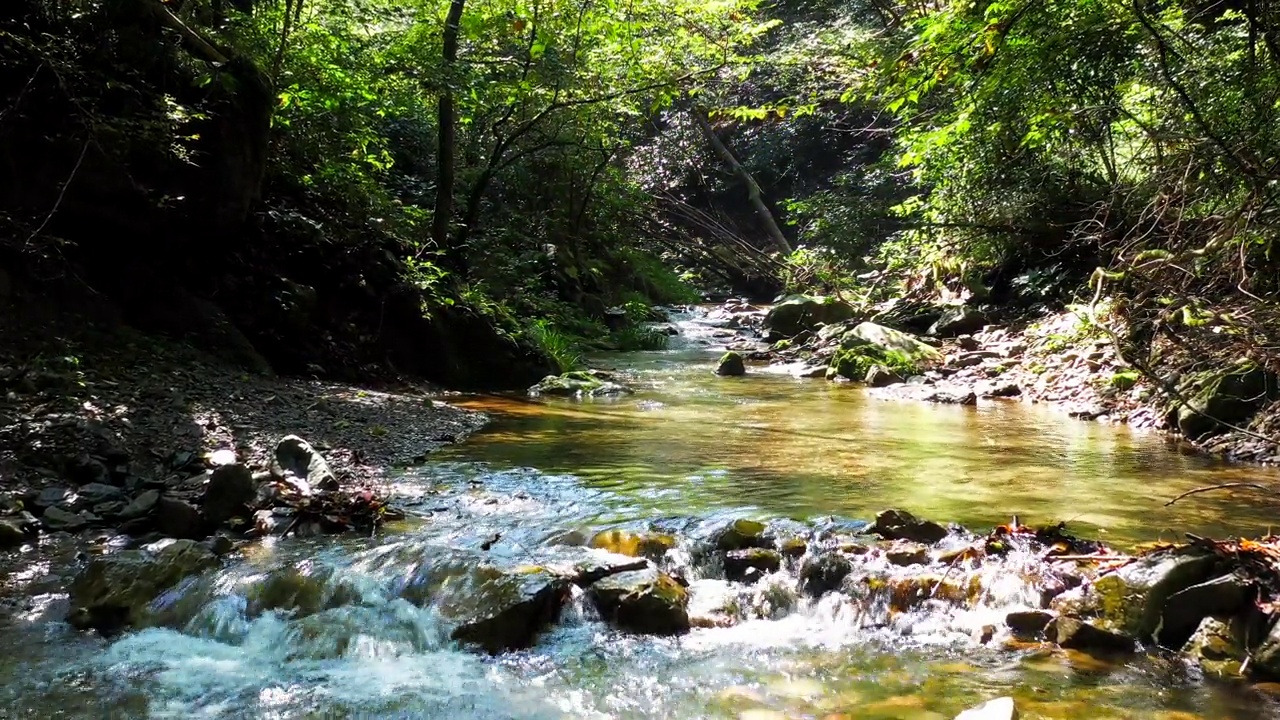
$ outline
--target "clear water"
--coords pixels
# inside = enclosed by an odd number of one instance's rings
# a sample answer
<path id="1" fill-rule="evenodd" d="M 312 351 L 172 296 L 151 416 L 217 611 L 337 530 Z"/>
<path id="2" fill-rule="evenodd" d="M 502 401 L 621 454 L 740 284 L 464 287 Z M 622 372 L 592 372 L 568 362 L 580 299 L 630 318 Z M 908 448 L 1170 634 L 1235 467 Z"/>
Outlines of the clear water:
<path id="1" fill-rule="evenodd" d="M 902 613 L 829 595 L 817 601 L 795 598 L 793 575 L 783 570 L 747 587 L 694 573 L 693 605 L 702 610 L 732 601 L 748 609 L 733 627 L 697 629 L 677 639 L 617 634 L 595 619 L 580 597 L 532 649 L 489 658 L 449 642 L 448 599 L 470 563 L 567 565 L 590 553 L 567 539 L 618 524 L 702 522 L 723 517 L 786 518 L 820 524 L 827 515 L 862 519 L 889 505 L 982 531 L 1017 514 L 1026 523 L 1069 521 L 1069 527 L 1121 547 L 1190 531 L 1211 535 L 1263 531 L 1276 509 L 1248 497 L 1206 493 L 1165 508 L 1164 500 L 1197 485 L 1269 474 L 1178 454 L 1159 440 L 1017 404 L 943 408 L 878 401 L 857 388 L 775 374 L 722 379 L 712 375 L 711 329 L 686 318 L 683 343 L 668 352 L 609 358 L 641 392 L 615 401 L 532 401 L 516 398 L 475 398 L 468 402 L 496 415 L 490 430 L 401 477 L 395 488 L 412 508 L 411 518 L 376 537 L 267 542 L 223 570 L 194 580 L 166 597 L 158 625 L 110 640 L 75 633 L 57 620 L 64 608 L 58 575 L 72 549 L 55 543 L 22 554 L 5 567 L 8 596 L 25 598 L 0 625 L 0 717 L 313 718 L 781 718 L 945 719 L 990 696 L 1015 695 L 1024 718 L 1246 719 L 1280 717 L 1272 686 L 1208 681 L 1173 655 L 1104 659 L 996 638 L 983 645 L 973 635 L 1029 599 L 1026 559 L 958 571 L 956 582 L 980 582 L 982 595 L 972 602 L 929 601 Z"/>

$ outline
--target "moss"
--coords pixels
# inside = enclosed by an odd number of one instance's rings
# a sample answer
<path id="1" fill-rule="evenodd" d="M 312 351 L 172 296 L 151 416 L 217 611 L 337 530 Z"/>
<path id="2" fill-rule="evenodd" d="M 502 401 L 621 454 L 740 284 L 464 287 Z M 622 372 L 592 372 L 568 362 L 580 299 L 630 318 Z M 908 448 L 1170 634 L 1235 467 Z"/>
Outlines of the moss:
<path id="1" fill-rule="evenodd" d="M 589 543 L 591 547 L 633 557 L 661 558 L 669 549 L 676 547 L 676 539 L 671 535 L 660 533 L 634 533 L 616 529 L 611 529 L 596 534 Z"/>
<path id="2" fill-rule="evenodd" d="M 1108 383 L 1110 386 L 1118 390 L 1125 391 L 1132 389 L 1136 384 L 1140 378 L 1140 374 L 1136 371 L 1121 371 L 1115 373 L 1109 378 Z"/>
<path id="3" fill-rule="evenodd" d="M 906 353 L 868 344 L 840 348 L 833 356 L 830 363 L 830 369 L 837 375 L 860 382 L 865 379 L 869 370 L 876 365 L 880 365 L 902 377 L 919 374 L 919 368 Z"/>
<path id="4" fill-rule="evenodd" d="M 783 351 L 788 349 L 793 346 L 793 341 L 789 339 L 782 339 L 773 344 L 772 348 L 776 351 Z"/>

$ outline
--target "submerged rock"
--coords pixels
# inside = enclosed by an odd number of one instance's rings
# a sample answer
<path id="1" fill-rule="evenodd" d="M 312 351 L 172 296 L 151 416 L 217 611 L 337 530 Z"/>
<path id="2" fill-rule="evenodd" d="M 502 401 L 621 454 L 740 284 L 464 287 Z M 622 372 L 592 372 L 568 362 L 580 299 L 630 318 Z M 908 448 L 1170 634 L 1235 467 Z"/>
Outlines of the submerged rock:
<path id="1" fill-rule="evenodd" d="M 890 564 L 904 567 L 928 564 L 930 560 L 930 553 L 926 547 L 916 544 L 906 543 L 885 550 L 885 558 Z"/>
<path id="2" fill-rule="evenodd" d="M 478 646 L 492 654 L 531 646 L 540 632 L 557 620 L 570 595 L 570 580 L 539 566 L 502 570 L 492 566 L 481 566 L 476 568 L 466 593 L 455 597 L 449 607 L 443 609 L 445 614 L 461 622 L 452 633 L 452 639 Z"/>
<path id="3" fill-rule="evenodd" d="M 1012 697 L 1001 697 L 983 703 L 960 713 L 954 720 L 1019 720 L 1020 716 Z"/>
<path id="4" fill-rule="evenodd" d="M 725 554 L 723 561 L 726 579 L 733 581 L 741 581 L 754 578 L 764 574 L 778 571 L 781 567 L 782 557 L 778 551 L 760 548 L 749 548 L 745 549 L 730 551 Z"/>
<path id="5" fill-rule="evenodd" d="M 646 634 L 671 635 L 686 632 L 690 626 L 687 590 L 670 576 L 656 570 L 651 569 L 618 574 L 602 579 L 589 587 L 587 594 L 602 617 L 609 623 L 622 630 Z"/>
<path id="6" fill-rule="evenodd" d="M 715 373 L 722 376 L 743 376 L 746 372 L 743 358 L 738 352 L 728 351 L 720 359 L 716 368 Z"/>
<path id="7" fill-rule="evenodd" d="M 766 534 L 766 525 L 762 522 L 746 519 L 735 519 L 724 524 L 712 532 L 710 539 L 711 544 L 719 551 L 726 552 L 751 548 L 769 548 L 770 544 Z"/>
<path id="8" fill-rule="evenodd" d="M 281 440 L 276 449 L 275 456 L 275 464 L 272 469 L 275 474 L 281 477 L 294 477 L 305 481 L 310 489 L 329 491 L 338 489 L 339 484 L 337 479 L 324 457 L 305 440 L 295 435 L 290 435 Z"/>
<path id="9" fill-rule="evenodd" d="M 583 371 L 574 371 L 559 376 L 549 375 L 528 390 L 528 394 L 532 396 L 587 397 L 598 397 L 628 394 L 633 392 L 630 388 L 601 378 L 591 372 Z"/>
<path id="10" fill-rule="evenodd" d="M 876 517 L 875 522 L 869 530 L 888 540 L 907 540 L 928 544 L 937 543 L 949 534 L 946 528 L 934 522 L 920 519 L 905 510 L 890 509 L 881 512 Z"/>
<path id="11" fill-rule="evenodd" d="M 188 576 L 214 566 L 218 560 L 207 547 L 190 540 L 165 540 L 134 550 L 126 550 L 93 558 L 73 580 L 70 587 L 71 623 L 81 629 L 93 628 L 107 634 L 145 622 L 149 604 L 163 591 Z"/>

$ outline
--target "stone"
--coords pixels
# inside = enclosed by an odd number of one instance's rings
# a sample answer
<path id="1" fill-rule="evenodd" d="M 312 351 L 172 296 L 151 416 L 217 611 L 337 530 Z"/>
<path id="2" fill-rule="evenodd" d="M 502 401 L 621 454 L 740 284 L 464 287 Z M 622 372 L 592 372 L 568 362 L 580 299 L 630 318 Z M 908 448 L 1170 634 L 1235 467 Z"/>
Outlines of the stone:
<path id="1" fill-rule="evenodd" d="M 937 523 L 920 519 L 905 510 L 890 509 L 880 512 L 869 530 L 888 540 L 907 540 L 927 544 L 934 544 L 946 537 L 948 533 L 947 529 Z"/>
<path id="2" fill-rule="evenodd" d="M 967 352 L 977 350 L 981 347 L 981 343 L 970 334 L 964 334 L 956 337 L 956 345 L 962 350 Z"/>
<path id="3" fill-rule="evenodd" d="M 479 647 L 491 654 L 530 647 L 540 632 L 557 620 L 571 593 L 569 580 L 537 565 L 506 570 L 483 564 L 466 576 L 466 587 L 449 603 L 445 603 L 442 613 L 459 622 L 451 635 L 454 640 Z"/>
<path id="4" fill-rule="evenodd" d="M 56 506 L 47 507 L 41 517 L 45 528 L 52 532 L 60 531 L 75 532 L 82 529 L 88 525 L 88 521 L 80 515 Z"/>
<path id="5" fill-rule="evenodd" d="M 811 597 L 819 597 L 840 588 L 844 580 L 852 571 L 852 563 L 845 555 L 832 551 L 822 553 L 804 560 L 799 572 L 800 591 Z"/>
<path id="6" fill-rule="evenodd" d="M 171 538 L 202 540 L 207 534 L 205 521 L 201 514 L 192 504 L 180 499 L 168 497 L 160 497 L 154 507 L 156 529 L 162 534 Z"/>
<path id="7" fill-rule="evenodd" d="M 73 580 L 69 589 L 72 612 L 67 620 L 80 629 L 92 628 L 107 634 L 146 623 L 151 602 L 163 591 L 188 576 L 214 566 L 218 560 L 208 549 L 190 540 L 165 540 L 134 550 L 125 550 L 92 558 Z"/>
<path id="8" fill-rule="evenodd" d="M 959 306 L 945 310 L 939 318 L 928 330 L 928 335 L 939 337 L 953 337 L 959 335 L 978 333 L 990 321 L 982 311 L 966 306 Z"/>
<path id="9" fill-rule="evenodd" d="M 907 333 L 870 322 L 862 322 L 842 338 L 842 346 L 851 347 L 861 344 L 869 344 L 878 348 L 886 354 L 891 353 L 900 356 L 913 365 L 919 368 L 926 368 L 940 364 L 943 358 L 938 350 Z"/>
<path id="10" fill-rule="evenodd" d="M 1184 645 L 1191 636 L 1201 625 L 1203 620 L 1211 616 L 1230 617 L 1245 609 L 1253 592 L 1249 580 L 1240 573 L 1231 573 L 1187 588 L 1172 594 L 1164 601 L 1161 618 L 1155 638 L 1160 645 L 1175 649 Z"/>
<path id="11" fill-rule="evenodd" d="M 1016 638 L 1024 640 L 1033 640 L 1042 637 L 1047 627 L 1057 616 L 1053 613 L 1040 610 L 1013 611 L 1006 615 L 1005 624 Z"/>
<path id="12" fill-rule="evenodd" d="M 587 595 L 605 621 L 621 630 L 643 634 L 672 635 L 687 632 L 690 627 L 687 590 L 670 576 L 657 570 L 649 569 L 618 574 L 603 579 L 588 587 Z"/>
<path id="13" fill-rule="evenodd" d="M 835 298 L 816 296 L 793 295 L 772 307 L 765 316 L 762 327 L 766 334 L 767 341 L 772 343 L 780 339 L 791 338 L 805 331 L 812 331 L 823 325 L 841 322 L 852 318 L 856 313 L 851 306 Z"/>
<path id="14" fill-rule="evenodd" d="M 632 532 L 621 529 L 610 529 L 598 533 L 592 537 L 588 543 L 590 547 L 632 557 L 642 557 L 657 561 L 677 545 L 674 535 L 656 532 Z"/>
<path id="15" fill-rule="evenodd" d="M 1192 546 L 1149 553 L 1140 557 L 1118 569 L 1100 576 L 1093 582 L 1093 592 L 1098 597 L 1099 613 L 1104 625 L 1121 633 L 1145 640 L 1151 638 L 1161 624 L 1166 601 L 1176 593 L 1224 574 L 1218 570 L 1219 560 L 1214 553 Z"/>
<path id="16" fill-rule="evenodd" d="M 864 379 L 864 383 L 872 387 L 884 387 L 895 384 L 902 383 L 903 379 L 899 374 L 882 365 L 876 364 L 869 369 Z"/>
<path id="17" fill-rule="evenodd" d="M 282 439 L 277 445 L 273 470 L 282 477 L 293 476 L 307 481 L 308 485 L 314 490 L 329 491 L 338 489 L 339 485 L 337 478 L 322 455 L 311 446 L 307 441 L 296 435 L 291 435 Z"/>
<path id="18" fill-rule="evenodd" d="M 762 522 L 741 518 L 730 521 L 713 531 L 710 540 L 715 549 L 724 552 L 753 548 L 769 548 L 768 539 L 765 535 L 767 526 Z"/>
<path id="19" fill-rule="evenodd" d="M 1012 697 L 1001 697 L 983 703 L 960 713 L 954 720 L 1019 720 L 1020 716 Z"/>
<path id="20" fill-rule="evenodd" d="M 1053 619 L 1047 626 L 1045 630 L 1046 639 L 1064 648 L 1090 651 L 1113 652 L 1132 652 L 1135 648 L 1135 641 L 1130 637 L 1104 629 L 1078 618 L 1060 616 Z"/>
<path id="21" fill-rule="evenodd" d="M 715 370 L 716 374 L 722 376 L 743 376 L 746 372 L 743 358 L 738 352 L 728 351 L 720 359 Z"/>
<path id="22" fill-rule="evenodd" d="M 257 494 L 257 485 L 251 470 L 243 464 L 235 463 L 217 466 L 213 471 L 204 492 L 202 508 L 206 520 L 213 525 L 219 525 L 234 517 L 247 515 L 250 509 L 249 505 L 254 502 Z"/>
<path id="23" fill-rule="evenodd" d="M 1247 363 L 1226 371 L 1210 371 L 1196 375 L 1181 384 L 1180 389 L 1182 395 L 1190 398 L 1190 402 L 1178 408 L 1176 418 L 1179 431 L 1189 439 L 1198 440 L 1225 429 L 1218 421 L 1237 424 L 1247 421 L 1261 404 L 1276 394 L 1276 378 L 1270 373 L 1255 365 Z"/>
<path id="24" fill-rule="evenodd" d="M 160 496 L 158 490 L 153 489 L 144 491 L 131 500 L 120 512 L 120 518 L 129 520 L 143 517 L 151 513 L 158 501 Z"/>
<path id="25" fill-rule="evenodd" d="M 890 564 L 903 567 L 927 564 L 930 560 L 930 553 L 926 547 L 919 545 L 904 545 L 888 549 L 885 553 L 885 558 Z"/>
<path id="26" fill-rule="evenodd" d="M 781 568 L 782 556 L 778 551 L 760 548 L 748 548 L 726 552 L 723 561 L 726 579 L 733 581 L 753 580 L 767 573 L 776 572 Z"/>
<path id="27" fill-rule="evenodd" d="M 60 487 L 47 487 L 42 490 L 32 502 L 33 507 L 41 510 L 65 502 L 71 497 L 71 493 L 68 489 Z"/>
<path id="28" fill-rule="evenodd" d="M 1236 677 L 1241 676 L 1245 661 L 1249 656 L 1241 637 L 1242 622 L 1227 622 L 1215 617 L 1205 617 L 1182 648 L 1182 652 L 1194 659 L 1205 673 L 1225 677 Z"/>
<path id="29" fill-rule="evenodd" d="M 27 530 L 19 520 L 12 518 L 4 518 L 0 520 L 0 549 L 6 549 L 20 546 L 25 543 L 30 539 Z"/>
<path id="30" fill-rule="evenodd" d="M 78 497 L 77 504 L 81 501 L 87 506 L 95 506 L 103 503 L 118 502 L 124 503 L 127 499 L 123 490 L 115 486 L 101 483 L 92 483 L 81 486 L 75 493 Z"/>
<path id="31" fill-rule="evenodd" d="M 67 465 L 68 478 L 77 485 L 85 485 L 97 483 L 102 484 L 109 484 L 111 480 L 111 472 L 105 463 L 98 459 L 85 454 L 70 461 Z"/>
<path id="32" fill-rule="evenodd" d="M 602 397 L 632 394 L 633 390 L 625 386 L 603 379 L 587 371 L 575 371 L 558 376 L 549 375 L 527 390 L 528 394 L 532 396 L 585 397 Z"/>

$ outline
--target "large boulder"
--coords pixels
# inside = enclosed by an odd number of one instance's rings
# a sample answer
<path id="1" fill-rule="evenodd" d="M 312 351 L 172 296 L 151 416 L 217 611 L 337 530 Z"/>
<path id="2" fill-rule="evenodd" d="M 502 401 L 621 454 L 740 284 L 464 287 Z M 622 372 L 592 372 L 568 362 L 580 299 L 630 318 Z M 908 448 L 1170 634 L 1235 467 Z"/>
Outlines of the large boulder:
<path id="1" fill-rule="evenodd" d="M 929 329 L 927 334 L 940 337 L 952 337 L 976 333 L 989 323 L 989 319 L 985 313 L 972 307 L 962 305 L 945 310 Z"/>
<path id="2" fill-rule="evenodd" d="M 1100 618 L 1105 627 L 1130 636 L 1145 640 L 1151 638 L 1162 625 L 1166 603 L 1176 594 L 1224 574 L 1219 557 L 1209 551 L 1192 546 L 1187 546 L 1153 553 L 1140 557 L 1118 569 L 1103 575 L 1093 582 L 1093 591 L 1097 598 Z"/>
<path id="3" fill-rule="evenodd" d="M 934 348 L 903 332 L 868 322 L 863 322 L 843 335 L 830 361 L 829 377 L 839 376 L 860 382 L 877 381 L 877 384 L 891 384 L 894 380 L 915 375 L 924 369 L 939 364 L 943 356 Z M 877 376 L 883 376 L 883 380 L 877 380 Z"/>
<path id="4" fill-rule="evenodd" d="M 812 331 L 820 326 L 844 321 L 854 317 L 855 311 L 851 306 L 835 298 L 815 296 L 793 295 L 771 308 L 764 318 L 762 327 L 769 342 L 774 342 L 780 339 L 793 337 L 805 331 Z"/>
<path id="5" fill-rule="evenodd" d="M 1239 424 L 1248 420 L 1262 403 L 1275 395 L 1277 390 L 1275 377 L 1263 369 L 1253 364 L 1243 364 L 1226 372 L 1209 371 L 1195 375 L 1181 384 L 1181 394 L 1190 401 L 1177 409 L 1178 430 L 1186 437 L 1195 440 L 1226 429 L 1221 423 Z"/>
<path id="6" fill-rule="evenodd" d="M 557 376 L 551 374 L 527 390 L 530 396 L 585 397 L 601 397 L 631 394 L 632 390 L 626 386 L 607 380 L 587 371 L 576 371 Z"/>
<path id="7" fill-rule="evenodd" d="M 540 566 L 503 569 L 490 565 L 480 565 L 464 576 L 462 583 L 453 583 L 452 592 L 438 604 L 443 614 L 459 623 L 452 633 L 454 640 L 480 647 L 491 654 L 530 647 L 540 632 L 557 620 L 570 595 L 570 581 Z"/>
<path id="8" fill-rule="evenodd" d="M 715 373 L 722 376 L 740 376 L 746 373 L 743 357 L 738 352 L 730 351 L 724 354 L 720 359 L 716 368 Z"/>
<path id="9" fill-rule="evenodd" d="M 68 619 L 75 627 L 96 629 L 105 634 L 146 623 L 150 604 L 162 592 L 186 577 L 214 566 L 218 560 L 209 548 L 190 540 L 164 540 L 140 548 L 94 557 L 73 580 L 69 589 L 71 613 Z"/>
<path id="10" fill-rule="evenodd" d="M 687 590 L 669 575 L 653 569 L 648 569 L 612 575 L 592 584 L 586 593 L 603 619 L 620 629 L 643 634 L 672 635 L 685 632 L 691 627 L 687 610 L 689 600 Z"/>
<path id="11" fill-rule="evenodd" d="M 862 322 L 844 337 L 841 344 L 847 347 L 855 347 L 862 344 L 869 344 L 881 349 L 886 356 L 899 357 L 918 367 L 928 367 L 941 363 L 944 357 L 937 349 L 921 341 L 910 334 L 870 322 Z"/>
<path id="12" fill-rule="evenodd" d="M 204 515 L 210 524 L 218 525 L 236 516 L 247 516 L 249 512 L 249 505 L 254 501 L 257 494 L 257 485 L 251 470 L 243 464 L 235 463 L 220 466 L 214 469 L 205 488 L 202 506 Z"/>
<path id="13" fill-rule="evenodd" d="M 305 481 L 311 489 L 328 491 L 338 489 L 339 485 L 338 480 L 323 456 L 301 437 L 293 434 L 282 439 L 277 446 L 272 472 L 280 477 L 292 477 Z"/>

